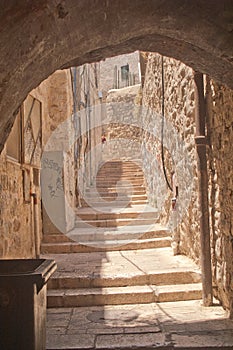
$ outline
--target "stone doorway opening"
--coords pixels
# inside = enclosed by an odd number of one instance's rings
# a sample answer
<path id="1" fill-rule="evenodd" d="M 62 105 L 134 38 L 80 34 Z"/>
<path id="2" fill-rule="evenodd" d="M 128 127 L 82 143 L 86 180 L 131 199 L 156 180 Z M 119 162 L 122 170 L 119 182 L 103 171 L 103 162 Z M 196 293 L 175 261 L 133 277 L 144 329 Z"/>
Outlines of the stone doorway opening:
<path id="1" fill-rule="evenodd" d="M 1 58 L 2 69 L 1 102 L 0 106 L 1 114 L 1 148 L 2 150 L 16 114 L 15 112 L 31 90 L 58 68 L 66 68 L 88 62 L 94 62 L 102 58 L 139 49 L 154 51 L 179 59 L 197 70 L 207 74 L 232 88 L 231 43 L 231 5 L 226 1 L 211 6 L 200 1 L 188 4 L 181 4 L 139 1 L 134 4 L 126 3 L 123 9 L 118 1 L 94 4 L 92 11 L 82 2 L 75 4 L 71 1 L 66 3 L 33 5 L 29 9 L 26 4 L 19 5 L 13 2 L 5 5 L 0 17 L 5 27 L 1 37 L 4 49 Z M 212 203 L 211 212 L 212 218 L 214 261 L 214 277 L 217 282 L 217 295 L 228 309 L 232 309 L 231 286 L 232 265 L 227 257 L 232 257 L 230 210 L 219 212 L 214 198 L 220 193 L 219 198 L 221 209 L 227 197 L 228 208 L 232 208 L 228 192 L 221 191 L 222 184 L 230 183 L 224 164 L 230 169 L 229 142 L 231 135 L 231 120 L 229 116 L 231 92 L 227 87 L 222 87 L 213 81 L 210 85 L 217 101 L 216 108 L 211 110 L 209 123 L 212 134 L 211 145 L 215 152 L 210 155 L 211 183 L 212 181 L 211 196 Z M 3 230 L 4 246 L 2 250 L 4 258 L 8 254 L 16 258 L 19 253 L 25 256 L 32 254 L 32 249 L 23 242 L 17 250 L 20 225 L 16 220 L 12 221 L 14 236 L 8 243 L 8 234 L 12 229 L 9 219 Z M 15 193 L 16 184 L 22 182 L 22 175 L 8 177 L 13 166 L 4 164 L 2 170 L 3 201 L 7 201 L 8 196 L 4 194 L 10 189 Z M 191 254 L 198 255 L 196 241 L 190 237 Z M 228 113 L 221 114 L 220 101 L 227 105 Z M 29 40 L 25 34 L 26 26 L 31 28 Z M 217 114 L 222 115 L 219 128 Z M 25 226 L 29 226 L 28 215 L 25 219 Z M 27 206 L 25 202 L 21 201 L 19 207 Z M 195 22 L 196 26 L 190 27 L 190 22 Z M 33 240 L 27 230 L 31 244 Z M 207 105 L 212 100 L 207 98 Z M 203 34 L 200 41 L 200 30 Z M 216 175 L 219 180 L 216 186 Z M 3 207 L 5 218 L 7 213 Z M 145 24 L 142 28 L 141 23 Z"/>

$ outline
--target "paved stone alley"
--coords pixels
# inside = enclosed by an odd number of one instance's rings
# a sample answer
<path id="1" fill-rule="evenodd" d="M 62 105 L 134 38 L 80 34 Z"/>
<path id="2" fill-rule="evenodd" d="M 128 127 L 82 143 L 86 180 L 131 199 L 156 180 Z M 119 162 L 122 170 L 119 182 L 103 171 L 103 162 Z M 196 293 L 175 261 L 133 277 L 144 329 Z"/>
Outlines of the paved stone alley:
<path id="1" fill-rule="evenodd" d="M 86 202 L 96 203 L 92 207 L 84 202 L 84 207 L 77 209 L 76 227 L 67 235 L 51 234 L 44 238 L 43 249 L 44 257 L 54 259 L 59 267 L 48 283 L 47 350 L 90 349 L 209 349 L 233 349 L 233 323 L 218 303 L 212 307 L 206 308 L 201 306 L 202 288 L 200 270 L 192 260 L 182 255 L 173 255 L 169 230 L 158 223 L 158 212 L 148 205 L 142 171 L 133 162 L 111 162 L 105 166 L 104 172 L 107 177 L 100 171 L 97 179 L 98 189 L 103 196 L 98 197 L 95 191 L 91 189 L 87 192 L 89 196 Z M 118 186 L 117 203 L 113 208 L 112 198 L 116 195 L 116 182 Z M 118 184 L 121 179 L 130 181 L 133 186 L 129 187 L 127 183 Z M 101 205 L 105 197 L 105 208 Z M 130 203 L 127 197 L 131 197 Z"/>
<path id="2" fill-rule="evenodd" d="M 216 305 L 212 307 L 202 307 L 199 300 L 187 301 L 143 304 L 107 306 L 101 307 L 57 308 L 48 310 L 47 331 L 47 350 L 70 349 L 172 349 L 233 349 L 233 321 L 228 319 L 224 311 L 221 307 Z"/>
<path id="3" fill-rule="evenodd" d="M 47 257 L 55 258 L 58 264 L 58 270 L 52 278 L 52 285 L 60 284 L 61 287 L 66 285 L 68 289 L 58 290 L 49 290 L 48 302 L 50 306 L 55 304 L 63 307 L 48 308 L 47 333 L 47 350 L 70 349 L 148 349 L 156 348 L 177 349 L 233 349 L 233 321 L 228 319 L 224 310 L 217 304 L 208 308 L 201 306 L 200 284 L 199 271 L 193 262 L 185 256 L 173 256 L 170 248 L 158 248 L 155 255 L 154 249 L 147 249 L 139 251 L 111 252 L 82 253 L 51 255 Z M 79 285 L 84 280 L 87 288 L 80 288 L 78 294 L 76 289 L 71 289 L 74 283 Z M 74 307 L 65 307 L 78 304 L 89 306 Z M 122 287 L 96 287 L 101 286 L 117 285 Z M 190 288 L 191 285 L 195 286 L 191 292 Z M 158 304 L 152 301 L 161 300 Z M 163 300 L 177 300 L 164 302 Z M 179 281 L 184 284 L 175 284 Z M 105 305 L 109 303 L 118 305 Z M 101 306 L 90 306 L 97 304 Z"/>

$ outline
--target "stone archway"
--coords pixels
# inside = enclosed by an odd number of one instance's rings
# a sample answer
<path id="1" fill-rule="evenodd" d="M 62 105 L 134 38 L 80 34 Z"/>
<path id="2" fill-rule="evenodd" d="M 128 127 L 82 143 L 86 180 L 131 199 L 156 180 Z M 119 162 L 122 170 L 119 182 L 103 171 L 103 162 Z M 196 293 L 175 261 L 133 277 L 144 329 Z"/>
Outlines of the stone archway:
<path id="1" fill-rule="evenodd" d="M 233 5 L 231 1 L 208 1 L 203 0 L 187 1 L 138 0 L 134 1 L 106 0 L 87 0 L 48 1 L 44 0 L 39 2 L 15 1 L 5 2 L 1 10 L 0 19 L 2 26 L 0 37 L 1 44 L 0 73 L 0 151 L 1 151 L 14 119 L 13 114 L 30 90 L 35 87 L 57 69 L 99 60 L 106 57 L 133 51 L 137 49 L 157 52 L 180 60 L 193 68 L 209 75 L 224 84 L 233 87 L 232 66 L 232 15 Z"/>

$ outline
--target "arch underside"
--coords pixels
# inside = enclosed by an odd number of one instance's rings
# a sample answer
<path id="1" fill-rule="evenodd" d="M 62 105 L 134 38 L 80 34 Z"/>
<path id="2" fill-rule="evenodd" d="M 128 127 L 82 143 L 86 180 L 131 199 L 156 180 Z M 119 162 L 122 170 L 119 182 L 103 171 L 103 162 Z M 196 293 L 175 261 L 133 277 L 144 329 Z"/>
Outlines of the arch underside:
<path id="1" fill-rule="evenodd" d="M 108 57 L 131 52 L 136 50 L 156 52 L 180 60 L 194 69 L 207 74 L 221 83 L 233 88 L 233 76 L 232 72 L 233 62 L 233 20 L 233 1 L 208 1 L 204 0 L 186 1 L 139 0 L 133 1 L 109 0 L 87 0 L 47 1 L 33 2 L 13 0 L 5 3 L 0 15 L 0 21 L 2 29 L 0 35 L 1 48 L 0 67 L 0 152 L 12 125 L 15 112 L 29 92 L 56 70 L 86 63 L 94 62 Z"/>

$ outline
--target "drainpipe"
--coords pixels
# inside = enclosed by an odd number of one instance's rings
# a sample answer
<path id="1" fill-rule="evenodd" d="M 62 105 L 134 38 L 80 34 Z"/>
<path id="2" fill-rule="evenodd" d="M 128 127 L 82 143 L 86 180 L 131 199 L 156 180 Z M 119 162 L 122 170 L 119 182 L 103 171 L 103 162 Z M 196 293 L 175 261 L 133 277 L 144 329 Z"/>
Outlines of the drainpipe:
<path id="1" fill-rule="evenodd" d="M 196 105 L 195 112 L 196 134 L 195 140 L 197 153 L 198 179 L 199 191 L 198 189 L 199 201 L 199 206 L 201 215 L 200 218 L 200 233 L 201 255 L 202 284 L 202 290 L 203 306 L 209 306 L 213 304 L 212 283 L 211 259 L 210 240 L 209 215 L 208 192 L 208 185 L 207 162 L 206 151 L 207 141 L 205 133 L 205 106 L 204 93 L 203 74 L 198 72 L 194 72 L 195 92 L 195 101 Z"/>
<path id="2" fill-rule="evenodd" d="M 40 256 L 40 244 L 39 227 L 39 218 L 38 205 L 38 201 L 37 194 L 33 192 L 31 195 L 33 199 L 33 205 L 34 211 L 33 209 L 34 219 L 34 230 L 35 248 L 35 254 L 36 258 L 39 258 Z"/>

